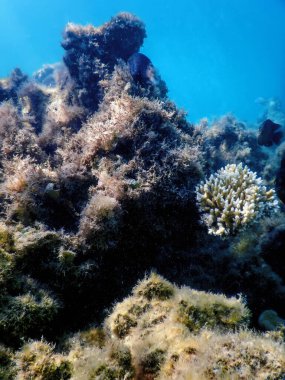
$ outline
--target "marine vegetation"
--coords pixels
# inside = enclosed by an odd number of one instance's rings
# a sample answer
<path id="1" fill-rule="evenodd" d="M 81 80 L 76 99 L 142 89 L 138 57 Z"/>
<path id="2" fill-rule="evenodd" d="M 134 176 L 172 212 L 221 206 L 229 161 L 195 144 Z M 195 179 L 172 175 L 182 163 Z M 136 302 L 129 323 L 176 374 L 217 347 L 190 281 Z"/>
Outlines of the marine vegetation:
<path id="1" fill-rule="evenodd" d="M 277 172 L 276 175 L 275 183 L 276 187 L 276 192 L 283 203 L 285 202 L 285 149 L 284 151 L 281 158 L 280 167 Z"/>
<path id="2" fill-rule="evenodd" d="M 198 379 L 202 380 L 227 378 L 248 379 L 262 379 L 266 378 L 281 379 L 285 374 L 285 348 L 280 339 L 273 339 L 268 335 L 254 333 L 248 330 L 249 312 L 242 299 L 234 297 L 228 298 L 222 295 L 196 291 L 187 287 L 178 288 L 153 272 L 134 288 L 131 295 L 116 305 L 105 321 L 102 328 L 93 327 L 72 336 L 63 343 L 65 349 L 64 354 L 57 353 L 45 341 L 36 341 L 26 344 L 16 357 L 15 365 L 20 379 L 36 378 L 51 379 L 177 379 Z"/>
<path id="3" fill-rule="evenodd" d="M 0 82 L 0 378 L 29 380 L 92 379 L 281 379 L 285 377 L 283 331 L 279 323 L 266 323 L 267 319 L 277 315 L 279 321 L 285 320 L 285 228 L 283 189 L 284 142 L 267 147 L 258 145 L 258 131 L 228 114 L 210 122 L 203 119 L 195 126 L 168 97 L 166 85 L 152 60 L 139 52 L 147 33 L 143 22 L 133 15 L 122 12 L 100 27 L 68 24 L 64 30 L 62 45 L 65 51 L 62 62 L 42 67 L 30 78 L 18 68 Z M 269 118 L 283 127 L 284 114 L 270 103 L 258 125 Z M 206 216 L 206 224 L 200 224 L 201 212 Z M 273 189 L 276 180 L 278 203 Z M 224 178 L 231 178 L 225 189 Z M 132 288 L 144 276 L 128 298 Z M 208 185 L 212 192 L 205 194 Z"/>

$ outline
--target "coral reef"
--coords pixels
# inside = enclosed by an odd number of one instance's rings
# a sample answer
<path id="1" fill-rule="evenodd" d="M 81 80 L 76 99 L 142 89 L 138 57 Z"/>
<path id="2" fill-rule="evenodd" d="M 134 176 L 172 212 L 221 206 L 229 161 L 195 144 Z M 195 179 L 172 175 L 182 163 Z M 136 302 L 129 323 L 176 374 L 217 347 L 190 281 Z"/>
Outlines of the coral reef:
<path id="1" fill-rule="evenodd" d="M 200 211 L 203 213 L 203 221 L 207 226 L 210 234 L 219 235 L 225 235 L 232 234 L 252 222 L 261 217 L 264 213 L 278 210 L 278 202 L 275 196 L 275 190 L 268 190 L 263 186 L 261 178 L 257 178 L 256 173 L 249 170 L 247 166 L 231 164 L 221 169 L 207 180 L 200 183 L 196 188 L 196 196 Z"/>
<path id="2" fill-rule="evenodd" d="M 285 320 L 284 208 L 281 203 L 277 214 L 266 213 L 277 206 L 273 190 L 266 190 L 258 177 L 262 178 L 266 186 L 273 188 L 276 176 L 278 194 L 282 201 L 284 143 L 269 150 L 258 145 L 258 132 L 229 115 L 209 123 L 204 119 L 196 126 L 187 121 L 186 114 L 167 98 L 167 87 L 150 59 L 138 52 L 146 35 L 144 24 L 135 16 L 122 12 L 100 27 L 68 24 L 63 35 L 64 58 L 62 63 L 44 66 L 30 78 L 17 69 L 0 83 L 0 378 L 49 380 L 66 379 L 189 379 L 212 379 L 235 378 L 284 378 L 284 344 L 281 330 L 272 331 L 269 336 L 251 332 L 250 327 L 268 329 L 269 324 L 260 324 L 257 320 L 269 310 Z M 211 212 L 216 197 L 216 210 L 226 220 L 211 221 L 212 235 L 201 225 L 199 211 Z M 117 300 L 127 296 L 138 279 L 153 270 L 181 287 L 175 286 L 155 273 L 138 284 L 130 296 L 110 310 Z M 202 206 L 203 191 L 214 181 L 212 206 Z M 228 182 L 221 202 L 218 177 L 227 174 Z M 280 109 L 264 115 L 281 125 L 282 113 Z M 225 213 L 226 199 L 235 209 Z M 195 188 L 199 193 L 200 211 L 197 204 Z M 247 306 L 237 294 L 244 294 Z M 248 307 L 253 314 L 250 323 Z"/>

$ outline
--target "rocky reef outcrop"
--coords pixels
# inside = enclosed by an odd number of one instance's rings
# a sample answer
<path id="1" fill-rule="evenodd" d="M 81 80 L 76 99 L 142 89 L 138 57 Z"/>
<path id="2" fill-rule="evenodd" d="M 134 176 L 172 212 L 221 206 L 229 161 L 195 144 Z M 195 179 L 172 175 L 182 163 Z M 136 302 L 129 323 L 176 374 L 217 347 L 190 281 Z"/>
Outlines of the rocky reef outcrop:
<path id="1" fill-rule="evenodd" d="M 265 309 L 274 309 L 284 318 L 285 287 L 283 266 L 278 266 L 278 256 L 282 251 L 284 215 L 283 202 L 274 217 L 267 215 L 238 234 L 224 238 L 209 235 L 206 227 L 202 224 L 195 191 L 198 184 L 223 166 L 245 164 L 263 178 L 267 187 L 273 187 L 283 147 L 271 152 L 258 145 L 257 134 L 232 116 L 225 116 L 209 124 L 204 120 L 194 126 L 167 96 L 167 87 L 154 66 L 154 81 L 138 81 L 130 69 L 129 58 L 138 52 L 146 35 L 144 24 L 132 14 L 122 13 L 100 27 L 68 24 L 64 32 L 62 45 L 65 50 L 63 63 L 45 66 L 30 79 L 17 68 L 9 78 L 0 80 L 0 342 L 0 375 L 6 380 L 15 378 L 22 379 L 123 379 L 184 378 L 188 372 L 199 373 L 199 379 L 222 378 L 225 374 L 239 378 L 281 378 L 284 374 L 282 331 L 275 331 L 268 338 L 244 329 L 258 326 L 258 317 Z M 108 312 L 111 305 L 129 294 L 135 283 L 153 270 L 169 280 L 195 289 L 180 289 L 155 274 L 136 288 L 132 297 L 118 304 L 112 313 Z M 233 297 L 240 293 L 244 295 L 252 312 L 251 323 L 247 307 L 240 299 L 223 297 Z M 238 363 L 239 371 L 224 351 L 226 346 Z M 169 322 L 172 336 L 161 336 Z M 129 343 L 144 335 L 141 346 Z M 253 370 L 254 359 L 260 363 L 259 372 Z M 152 333 L 157 337 L 157 342 L 147 340 Z M 239 347 L 250 353 L 246 359 Z M 220 348 L 213 352 L 208 350 L 213 345 Z M 90 324 L 98 326 L 88 331 Z M 216 363 L 226 363 L 224 369 Z"/>

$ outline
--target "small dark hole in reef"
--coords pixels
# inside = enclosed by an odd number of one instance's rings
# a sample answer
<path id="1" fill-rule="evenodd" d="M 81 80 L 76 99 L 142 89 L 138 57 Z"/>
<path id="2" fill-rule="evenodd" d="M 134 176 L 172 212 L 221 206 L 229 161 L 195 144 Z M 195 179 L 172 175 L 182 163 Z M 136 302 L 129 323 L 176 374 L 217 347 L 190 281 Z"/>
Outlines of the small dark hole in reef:
<path id="1" fill-rule="evenodd" d="M 135 154 L 135 150 L 133 145 L 133 141 L 131 139 L 127 139 L 126 138 L 122 139 L 119 139 L 115 147 L 111 152 L 112 153 L 116 155 L 119 155 L 124 157 L 124 159 L 131 159 Z"/>

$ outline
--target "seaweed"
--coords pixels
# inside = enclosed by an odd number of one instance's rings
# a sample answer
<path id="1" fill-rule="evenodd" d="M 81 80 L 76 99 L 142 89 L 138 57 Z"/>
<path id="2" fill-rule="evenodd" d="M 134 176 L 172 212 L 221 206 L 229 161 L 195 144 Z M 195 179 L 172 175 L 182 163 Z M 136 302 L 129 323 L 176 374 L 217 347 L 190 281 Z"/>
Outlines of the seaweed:
<path id="1" fill-rule="evenodd" d="M 135 378 L 184 378 L 189 369 L 201 379 L 230 377 L 237 374 L 237 368 L 245 367 L 249 378 L 262 378 L 264 369 L 268 378 L 284 378 L 284 347 L 280 343 L 244 328 L 257 327 L 260 314 L 270 309 L 284 319 L 285 290 L 282 254 L 284 250 L 284 208 L 281 203 L 276 216 L 265 215 L 246 230 L 227 237 L 211 236 L 201 222 L 195 192 L 196 186 L 222 167 L 244 165 L 262 177 L 266 186 L 273 187 L 284 150 L 284 143 L 269 152 L 257 144 L 257 132 L 229 114 L 210 123 L 205 120 L 196 125 L 189 122 L 187 116 L 167 96 L 167 86 L 154 66 L 154 81 L 135 81 L 127 60 L 140 49 L 146 36 L 145 25 L 134 15 L 121 13 L 100 27 L 68 24 L 63 35 L 64 58 L 62 63 L 44 67 L 30 78 L 17 69 L 0 83 L 0 329 L 1 357 L 9 380 L 18 371 L 18 378 L 67 379 L 76 373 L 76 379 Z M 155 271 L 165 277 L 153 273 L 135 287 L 131 296 L 110 310 L 117 300 L 127 296 L 139 278 Z M 240 298 L 232 297 L 241 293 L 245 296 L 253 317 L 250 323 L 248 309 Z M 259 360 L 261 373 L 254 369 L 255 357 Z M 142 344 L 127 345 L 128 339 L 138 343 L 143 335 Z M 235 361 L 224 354 L 226 347 Z M 168 281 L 188 287 L 183 290 Z M 171 344 L 174 335 L 178 337 L 172 349 Z M 170 336 L 162 334 L 170 327 Z M 279 108 L 279 118 L 282 122 L 282 113 Z M 218 348 L 209 353 L 211 346 Z"/>

